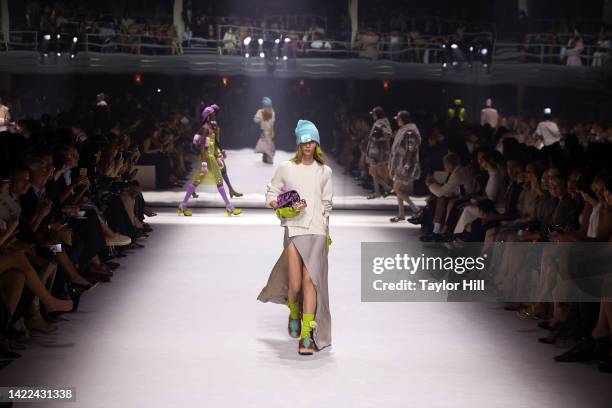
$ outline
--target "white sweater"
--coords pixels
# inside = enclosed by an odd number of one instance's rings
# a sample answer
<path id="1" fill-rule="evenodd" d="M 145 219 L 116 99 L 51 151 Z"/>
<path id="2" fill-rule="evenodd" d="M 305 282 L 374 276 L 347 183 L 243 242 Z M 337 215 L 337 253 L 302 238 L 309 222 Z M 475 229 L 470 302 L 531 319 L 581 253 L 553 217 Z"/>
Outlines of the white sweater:
<path id="1" fill-rule="evenodd" d="M 271 208 L 271 202 L 276 200 L 279 194 L 291 190 L 297 191 L 302 199 L 306 200 L 306 208 L 299 216 L 281 221 L 281 226 L 288 227 L 288 232 L 290 237 L 298 235 L 327 235 L 328 218 L 332 208 L 332 169 L 326 165 L 322 165 L 315 161 L 311 165 L 296 164 L 292 161 L 285 161 L 279 164 L 273 177 L 267 187 L 266 198 L 266 205 Z"/>
<path id="2" fill-rule="evenodd" d="M 254 117 L 254 122 L 259 125 L 262 132 L 268 137 L 272 137 L 272 133 L 274 128 L 275 122 L 275 111 L 270 112 L 273 114 L 269 120 L 264 120 L 263 115 L 264 109 L 259 109 L 256 113 Z"/>

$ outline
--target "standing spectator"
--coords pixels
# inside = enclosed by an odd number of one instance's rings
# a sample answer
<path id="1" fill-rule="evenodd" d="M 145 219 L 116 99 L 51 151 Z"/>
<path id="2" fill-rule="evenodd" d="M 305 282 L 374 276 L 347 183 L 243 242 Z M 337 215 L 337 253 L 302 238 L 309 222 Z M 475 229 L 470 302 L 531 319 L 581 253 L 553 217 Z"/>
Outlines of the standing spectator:
<path id="1" fill-rule="evenodd" d="M 186 26 L 185 30 L 182 35 L 183 36 L 182 40 L 184 45 L 184 47 L 189 48 L 191 47 L 191 41 L 193 37 L 193 33 L 190 26 Z"/>
<path id="2" fill-rule="evenodd" d="M 371 59 L 377 59 L 379 55 L 379 43 L 380 39 L 379 35 L 372 30 L 368 30 L 367 32 L 359 34 L 358 41 L 357 40 L 358 47 L 361 51 L 359 53 L 359 57 Z"/>
<path id="3" fill-rule="evenodd" d="M 26 23 L 28 29 L 38 30 L 40 27 L 41 12 L 40 3 L 37 1 L 30 1 L 26 7 Z"/>
<path id="4" fill-rule="evenodd" d="M 0 132 L 3 132 L 8 130 L 8 124 L 10 123 L 11 117 L 9 107 L 5 105 L 1 97 L 0 98 Z"/>
<path id="5" fill-rule="evenodd" d="M 490 98 L 485 101 L 485 107 L 481 111 L 480 122 L 481 126 L 488 124 L 491 128 L 496 129 L 498 125 L 499 116 L 497 110 L 492 107 L 492 101 Z"/>
<path id="6" fill-rule="evenodd" d="M 547 147 L 559 142 L 561 138 L 560 130 L 557 124 L 553 121 L 550 108 L 546 108 L 544 111 L 544 117 L 542 121 L 538 124 L 535 132 L 535 136 L 538 141 L 538 148 Z"/>
<path id="7" fill-rule="evenodd" d="M 226 52 L 226 54 L 235 54 L 236 48 L 237 50 L 238 41 L 237 37 L 232 28 L 229 28 L 225 33 L 223 39 L 223 45 L 224 49 Z"/>
<path id="8" fill-rule="evenodd" d="M 609 38 L 608 38 L 604 29 L 601 29 L 598 37 L 597 46 L 597 50 L 594 52 L 593 57 L 592 66 L 603 66 L 608 64 L 610 60 L 610 55 L 612 51 L 612 43 Z"/>
<path id="9" fill-rule="evenodd" d="M 584 49 L 584 44 L 581 36 L 576 32 L 573 38 L 569 40 L 566 52 L 567 59 L 566 64 L 568 66 L 581 66 L 583 65 L 581 57 L 581 54 Z"/>

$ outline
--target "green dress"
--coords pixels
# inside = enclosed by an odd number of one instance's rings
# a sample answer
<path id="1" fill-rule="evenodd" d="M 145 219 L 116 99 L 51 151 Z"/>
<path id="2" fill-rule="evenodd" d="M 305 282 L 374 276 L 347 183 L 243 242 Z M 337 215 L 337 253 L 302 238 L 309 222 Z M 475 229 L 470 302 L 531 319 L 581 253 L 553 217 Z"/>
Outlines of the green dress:
<path id="1" fill-rule="evenodd" d="M 212 129 L 208 128 L 209 137 L 209 145 L 207 148 L 204 143 L 201 144 L 200 157 L 201 161 L 207 163 L 208 170 L 203 177 L 201 173 L 197 171 L 193 181 L 194 185 L 205 184 L 223 185 L 223 180 L 221 170 L 217 161 L 217 157 L 223 157 L 216 147 L 216 143 L 215 136 Z"/>

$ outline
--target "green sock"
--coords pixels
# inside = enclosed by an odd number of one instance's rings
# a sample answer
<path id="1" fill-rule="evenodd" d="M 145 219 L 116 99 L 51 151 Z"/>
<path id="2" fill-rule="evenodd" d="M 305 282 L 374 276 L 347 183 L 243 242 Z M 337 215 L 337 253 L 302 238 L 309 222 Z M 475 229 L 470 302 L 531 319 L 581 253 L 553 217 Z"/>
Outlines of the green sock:
<path id="1" fill-rule="evenodd" d="M 288 303 L 288 306 L 290 310 L 290 318 L 291 320 L 295 320 L 299 319 L 299 312 L 300 310 L 299 303 Z"/>
<path id="2" fill-rule="evenodd" d="M 301 337 L 304 338 L 311 338 L 311 335 L 312 329 L 316 327 L 316 323 L 314 320 L 315 315 L 313 314 L 304 313 L 302 317 Z"/>

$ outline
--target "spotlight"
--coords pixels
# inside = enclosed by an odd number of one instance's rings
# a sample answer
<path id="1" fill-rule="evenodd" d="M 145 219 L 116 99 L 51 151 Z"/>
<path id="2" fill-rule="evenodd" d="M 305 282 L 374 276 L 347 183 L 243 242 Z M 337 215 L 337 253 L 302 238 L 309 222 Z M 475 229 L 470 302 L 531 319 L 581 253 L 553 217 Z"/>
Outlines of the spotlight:
<path id="1" fill-rule="evenodd" d="M 79 39 L 75 36 L 74 38 L 73 36 L 72 42 L 76 44 L 78 40 Z"/>
<path id="2" fill-rule="evenodd" d="M 248 37 L 244 38 L 243 42 L 244 46 L 248 46 L 250 43 L 252 39 L 250 36 L 246 36 Z"/>
<path id="3" fill-rule="evenodd" d="M 274 59 L 279 60 L 279 57 L 278 56 Z"/>
<path id="4" fill-rule="evenodd" d="M 48 53 L 44 53 L 43 56 L 44 58 L 48 57 Z"/>
<path id="5" fill-rule="evenodd" d="M 276 38 L 278 39 L 275 39 L 274 43 L 275 41 L 275 44 L 279 44 L 280 42 L 280 38 Z"/>
<path id="6" fill-rule="evenodd" d="M 447 63 L 446 62 L 442 64 L 442 67 L 445 68 L 447 67 Z"/>
<path id="7" fill-rule="evenodd" d="M 453 61 L 452 64 L 452 66 L 457 66 L 458 64 L 458 62 L 457 61 Z"/>
<path id="8" fill-rule="evenodd" d="M 73 59 L 75 59 L 75 54 L 71 54 L 70 58 Z"/>
<path id="9" fill-rule="evenodd" d="M 250 56 L 250 54 L 249 53 L 245 53 L 245 58 L 249 58 Z"/>
<path id="10" fill-rule="evenodd" d="M 484 68 L 487 68 L 488 66 L 487 62 L 486 64 L 485 62 L 483 65 Z"/>
<path id="11" fill-rule="evenodd" d="M 229 79 L 227 77 L 223 77 L 222 80 L 223 86 L 227 87 L 229 83 Z"/>
<path id="12" fill-rule="evenodd" d="M 258 40 L 258 44 L 261 45 L 262 45 L 264 41 L 263 38 L 259 38 Z"/>
<path id="13" fill-rule="evenodd" d="M 458 47 L 459 46 L 455 43 L 453 43 L 452 45 L 451 43 L 451 48 L 453 49 L 457 49 Z"/>
<path id="14" fill-rule="evenodd" d="M 488 54 L 488 50 L 487 48 L 483 48 L 481 51 L 481 54 L 484 56 Z"/>
<path id="15" fill-rule="evenodd" d="M 285 61 L 289 58 L 287 56 L 283 56 L 283 60 Z"/>
<path id="16" fill-rule="evenodd" d="M 57 57 L 61 57 L 61 52 L 58 52 L 57 55 Z"/>
<path id="17" fill-rule="evenodd" d="M 161 93 L 163 91 L 159 88 L 157 88 L 157 93 Z"/>
<path id="18" fill-rule="evenodd" d="M 442 48 L 445 49 L 446 48 L 446 44 L 442 44 Z"/>
<path id="19" fill-rule="evenodd" d="M 265 54 L 266 53 L 262 52 L 259 54 L 260 58 L 265 58 Z"/>
<path id="20" fill-rule="evenodd" d="M 470 46 L 469 49 L 470 52 L 473 52 L 474 48 L 473 46 Z"/>
<path id="21" fill-rule="evenodd" d="M 61 36 L 60 34 L 57 34 L 56 37 L 58 40 L 62 37 Z"/>
<path id="22" fill-rule="evenodd" d="M 548 107 L 544 109 L 544 114 L 549 115 L 553 114 L 552 113 L 552 112 L 551 108 L 548 108 Z"/>
<path id="23" fill-rule="evenodd" d="M 49 41 L 51 39 L 51 35 L 49 34 L 45 34 L 43 37 L 43 39 Z"/>
<path id="24" fill-rule="evenodd" d="M 284 42 L 287 43 L 291 42 L 291 39 L 289 37 L 285 37 Z"/>

